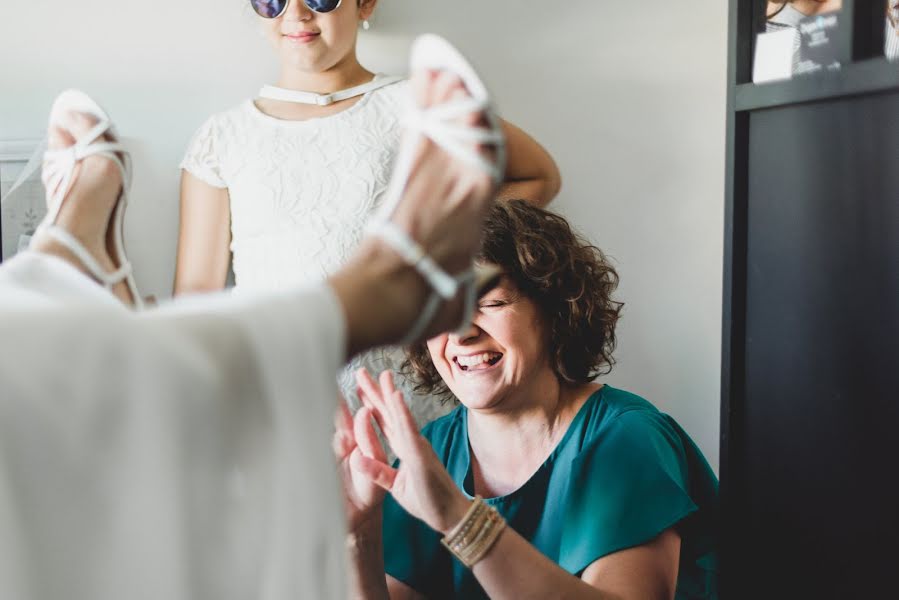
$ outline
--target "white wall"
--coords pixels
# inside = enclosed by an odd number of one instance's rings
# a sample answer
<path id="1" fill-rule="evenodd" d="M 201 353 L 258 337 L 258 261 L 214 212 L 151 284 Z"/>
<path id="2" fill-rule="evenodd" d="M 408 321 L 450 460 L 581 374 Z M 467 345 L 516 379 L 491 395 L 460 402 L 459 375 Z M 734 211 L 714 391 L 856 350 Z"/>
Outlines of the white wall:
<path id="1" fill-rule="evenodd" d="M 372 31 L 363 35 L 359 51 L 369 68 L 401 73 L 409 41 L 415 32 L 432 31 L 448 36 L 472 58 L 495 93 L 504 116 L 531 132 L 554 154 L 563 172 L 564 189 L 554 208 L 566 214 L 578 228 L 615 259 L 622 279 L 619 297 L 628 304 L 619 331 L 618 365 L 606 381 L 644 395 L 679 420 L 717 468 L 718 454 L 726 39 L 726 3 L 716 0 L 690 2 L 578 0 L 550 4 L 543 0 L 382 0 Z M 135 184 L 126 241 L 143 289 L 163 297 L 169 293 L 176 244 L 178 161 L 192 132 L 207 114 L 233 105 L 273 78 L 274 61 L 243 0 L 160 0 L 137 2 L 33 0 L 23 3 L 4 2 L 0 16 L 0 139 L 40 137 L 51 100 L 59 90 L 73 85 L 86 90 L 103 103 L 136 148 Z"/>

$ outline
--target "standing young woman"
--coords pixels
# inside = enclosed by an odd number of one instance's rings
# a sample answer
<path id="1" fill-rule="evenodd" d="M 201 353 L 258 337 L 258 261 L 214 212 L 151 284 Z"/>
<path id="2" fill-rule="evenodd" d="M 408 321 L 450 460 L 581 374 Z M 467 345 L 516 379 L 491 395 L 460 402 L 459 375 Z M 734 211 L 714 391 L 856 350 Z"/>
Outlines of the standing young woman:
<path id="1" fill-rule="evenodd" d="M 175 295 L 223 289 L 232 255 L 237 293 L 284 289 L 297 283 L 320 281 L 344 263 L 361 239 L 365 223 L 385 191 L 399 138 L 401 109 L 408 95 L 408 83 L 369 72 L 359 62 L 356 51 L 358 28 L 371 17 L 379 0 L 250 0 L 281 65 L 277 87 L 265 86 L 258 97 L 208 119 L 196 134 L 182 163 L 181 220 L 175 283 Z M 523 197 L 539 205 L 546 205 L 558 192 L 561 178 L 553 160 L 532 138 L 511 124 L 502 123 L 508 146 L 506 180 L 499 197 Z M 392 361 L 369 355 L 363 362 L 378 370 L 391 367 Z M 351 377 L 341 377 L 345 394 L 356 387 Z"/>

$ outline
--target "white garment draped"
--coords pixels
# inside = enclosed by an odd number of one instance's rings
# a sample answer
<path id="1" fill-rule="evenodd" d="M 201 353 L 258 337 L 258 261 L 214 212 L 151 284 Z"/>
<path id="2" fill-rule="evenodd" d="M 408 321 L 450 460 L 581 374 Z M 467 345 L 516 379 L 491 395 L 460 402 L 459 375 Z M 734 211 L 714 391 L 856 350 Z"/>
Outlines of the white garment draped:
<path id="1" fill-rule="evenodd" d="M 22 600 L 332 599 L 345 597 L 343 506 L 330 446 L 336 391 L 334 375 L 344 358 L 345 325 L 337 297 L 324 285 L 268 297 L 187 299 L 143 314 L 133 314 L 117 304 L 109 294 L 63 261 L 28 252 L 0 265 L 0 598 Z"/>

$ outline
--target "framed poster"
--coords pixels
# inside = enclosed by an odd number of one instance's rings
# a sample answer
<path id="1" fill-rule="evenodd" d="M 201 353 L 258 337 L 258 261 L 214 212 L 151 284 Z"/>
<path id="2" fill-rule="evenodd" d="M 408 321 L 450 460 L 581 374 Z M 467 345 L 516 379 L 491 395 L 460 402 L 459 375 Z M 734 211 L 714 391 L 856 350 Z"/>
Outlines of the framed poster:
<path id="1" fill-rule="evenodd" d="M 36 169 L 10 196 L 11 189 L 41 145 L 40 140 L 16 140 L 14 141 L 0 141 L 0 261 L 6 260 L 28 245 L 30 238 L 46 213 L 44 189 L 40 179 L 40 169 Z"/>

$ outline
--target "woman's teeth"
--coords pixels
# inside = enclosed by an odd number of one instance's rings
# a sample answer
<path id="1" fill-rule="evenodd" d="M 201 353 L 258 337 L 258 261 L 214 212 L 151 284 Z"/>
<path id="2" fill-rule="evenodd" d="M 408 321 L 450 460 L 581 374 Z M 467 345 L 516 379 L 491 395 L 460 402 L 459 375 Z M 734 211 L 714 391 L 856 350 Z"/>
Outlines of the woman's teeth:
<path id="1" fill-rule="evenodd" d="M 456 361 L 463 371 L 471 370 L 476 370 L 480 368 L 486 368 L 495 364 L 502 357 L 502 353 L 487 352 L 481 354 L 470 356 L 457 356 Z"/>

